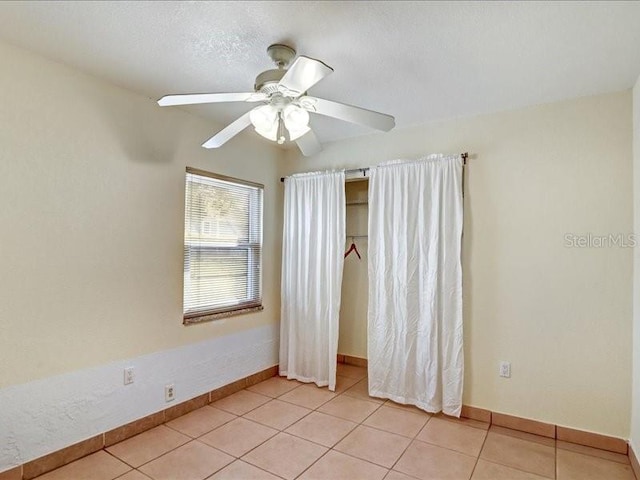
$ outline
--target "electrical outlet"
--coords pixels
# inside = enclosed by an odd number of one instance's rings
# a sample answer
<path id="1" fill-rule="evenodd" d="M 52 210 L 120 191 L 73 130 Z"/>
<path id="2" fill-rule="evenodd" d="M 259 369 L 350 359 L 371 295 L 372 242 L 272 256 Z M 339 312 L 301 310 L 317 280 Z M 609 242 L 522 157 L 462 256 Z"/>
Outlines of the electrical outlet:
<path id="1" fill-rule="evenodd" d="M 128 367 L 124 369 L 124 385 L 128 385 L 134 383 L 134 367 Z"/>
<path id="2" fill-rule="evenodd" d="M 501 363 L 500 361 L 499 372 L 499 376 L 501 377 L 510 378 L 511 376 L 511 364 L 510 362 L 502 361 Z"/>
<path id="3" fill-rule="evenodd" d="M 168 402 L 175 400 L 175 388 L 174 384 L 169 384 L 165 386 L 165 401 Z"/>

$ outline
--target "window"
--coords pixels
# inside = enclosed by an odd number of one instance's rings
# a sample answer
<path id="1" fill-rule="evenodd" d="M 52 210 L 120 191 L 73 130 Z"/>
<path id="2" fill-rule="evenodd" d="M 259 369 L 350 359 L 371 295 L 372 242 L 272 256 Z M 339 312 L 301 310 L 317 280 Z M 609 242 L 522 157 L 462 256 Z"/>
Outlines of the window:
<path id="1" fill-rule="evenodd" d="M 184 267 L 184 324 L 194 323 L 262 309 L 261 272 L 263 185 L 216 175 L 187 167 L 185 204 Z"/>

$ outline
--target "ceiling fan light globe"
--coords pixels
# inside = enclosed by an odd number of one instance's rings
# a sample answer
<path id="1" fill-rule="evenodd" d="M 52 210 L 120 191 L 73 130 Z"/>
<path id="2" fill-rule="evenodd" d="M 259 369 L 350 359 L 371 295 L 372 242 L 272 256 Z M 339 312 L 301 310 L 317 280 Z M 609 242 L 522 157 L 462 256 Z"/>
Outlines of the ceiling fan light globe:
<path id="1" fill-rule="evenodd" d="M 275 122 L 267 128 L 262 128 L 254 127 L 256 132 L 260 135 L 269 140 L 273 141 L 277 140 L 278 129 L 277 122 Z"/>
<path id="2" fill-rule="evenodd" d="M 299 127 L 295 129 L 288 128 L 290 140 L 294 141 L 301 137 L 310 131 L 310 128 L 307 126 L 302 126 L 304 127 Z"/>
<path id="3" fill-rule="evenodd" d="M 264 105 L 253 109 L 250 113 L 250 119 L 256 130 L 270 131 L 273 127 L 276 122 L 277 118 L 277 110 L 270 105 Z"/>
<path id="4" fill-rule="evenodd" d="M 283 113 L 285 125 L 288 130 L 299 129 L 308 125 L 309 121 L 309 113 L 305 110 L 293 104 L 288 104 L 285 108 Z"/>

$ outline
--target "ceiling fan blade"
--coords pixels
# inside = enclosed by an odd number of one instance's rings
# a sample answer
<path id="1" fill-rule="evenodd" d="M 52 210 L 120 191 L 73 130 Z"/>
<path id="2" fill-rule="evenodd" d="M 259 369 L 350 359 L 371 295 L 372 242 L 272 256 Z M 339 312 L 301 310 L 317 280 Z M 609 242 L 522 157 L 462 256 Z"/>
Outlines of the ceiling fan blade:
<path id="1" fill-rule="evenodd" d="M 217 148 L 221 146 L 233 137 L 239 133 L 251 124 L 250 117 L 250 112 L 247 112 L 208 140 L 202 145 L 205 148 Z"/>
<path id="2" fill-rule="evenodd" d="M 244 101 L 249 102 L 255 102 L 268 101 L 270 96 L 265 93 L 261 92 L 255 92 L 250 95 L 251 96 Z"/>
<path id="3" fill-rule="evenodd" d="M 296 143 L 300 149 L 304 156 L 311 156 L 321 151 L 322 147 L 312 130 L 311 130 L 296 140 Z"/>
<path id="4" fill-rule="evenodd" d="M 265 100 L 262 96 L 256 95 L 256 92 L 247 92 L 245 93 L 219 93 L 197 94 L 188 94 L 166 95 L 159 99 L 157 103 L 161 106 L 172 106 L 198 104 L 218 103 L 227 102 L 258 101 Z"/>
<path id="5" fill-rule="evenodd" d="M 364 125 L 378 130 L 387 131 L 391 130 L 395 125 L 395 120 L 393 116 L 341 103 L 315 97 L 305 96 L 300 99 L 300 106 L 312 112 L 327 116 L 336 118 L 353 123 Z"/>
<path id="6" fill-rule="evenodd" d="M 287 71 L 278 84 L 278 88 L 281 93 L 286 96 L 295 98 L 301 95 L 323 78 L 333 72 L 332 68 L 320 61 L 304 56 L 299 56 Z"/>

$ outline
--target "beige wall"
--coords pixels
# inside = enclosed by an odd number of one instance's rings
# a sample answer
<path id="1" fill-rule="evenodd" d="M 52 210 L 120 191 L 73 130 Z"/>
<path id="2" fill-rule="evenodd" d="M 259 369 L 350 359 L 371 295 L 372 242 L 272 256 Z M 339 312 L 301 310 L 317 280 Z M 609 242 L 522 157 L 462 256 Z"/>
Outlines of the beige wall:
<path id="1" fill-rule="evenodd" d="M 633 361 L 632 376 L 633 380 L 631 437 L 630 442 L 637 456 L 640 455 L 640 249 L 636 248 L 634 252 L 633 308 Z M 634 229 L 636 233 L 640 233 L 640 76 L 633 90 L 633 193 L 634 215 Z"/>
<path id="2" fill-rule="evenodd" d="M 2 254 L 0 320 L 0 388 L 264 326 L 278 323 L 282 188 L 277 179 L 282 173 L 330 167 L 365 166 L 398 157 L 415 157 L 425 153 L 470 151 L 474 155 L 467 169 L 464 238 L 466 375 L 465 403 L 532 418 L 624 437 L 629 434 L 631 386 L 631 303 L 632 251 L 624 248 L 574 249 L 564 247 L 564 233 L 628 233 L 632 230 L 631 92 L 580 99 L 522 110 L 423 126 L 329 144 L 316 158 L 304 159 L 293 150 L 286 152 L 286 167 L 281 169 L 282 153 L 247 132 L 216 152 L 199 147 L 216 126 L 176 109 L 159 109 L 154 102 L 10 46 L 0 44 L 0 60 L 11 74 L 0 76 L 3 104 L 0 113 L 0 247 Z M 191 327 L 181 326 L 184 168 L 188 165 L 265 184 L 264 312 Z M 362 323 L 349 339 L 342 329 L 341 350 L 362 350 Z M 512 361 L 513 378 L 506 380 L 497 377 L 498 360 Z M 363 277 L 352 288 L 363 289 Z"/>
<path id="3" fill-rule="evenodd" d="M 629 436 L 631 383 L 632 248 L 567 248 L 564 234 L 629 234 L 632 230 L 631 92 L 626 91 L 519 110 L 404 129 L 332 143 L 312 159 L 301 157 L 294 151 L 287 151 L 289 173 L 325 168 L 366 166 L 397 158 L 411 158 L 434 152 L 470 152 L 472 156 L 466 169 L 464 242 L 463 246 L 465 350 L 466 358 L 464 402 L 475 406 L 625 438 Z M 498 363 L 502 360 L 512 361 L 512 379 L 498 377 Z M 342 350 L 361 343 L 361 339 L 341 339 Z M 349 330 L 361 334 L 362 328 L 341 329 L 341 334 Z"/>
<path id="4" fill-rule="evenodd" d="M 278 170 L 282 153 L 248 132 L 230 142 L 224 149 L 208 151 L 199 146 L 219 127 L 177 109 L 160 109 L 155 102 L 6 44 L 0 44 L 2 106 L 0 110 L 0 247 L 3 261 L 0 271 L 0 388 L 62 373 L 188 344 L 239 331 L 279 322 L 279 295 L 282 193 Z M 182 326 L 182 265 L 184 178 L 186 165 L 265 184 L 264 207 L 264 312 L 190 327 Z"/>

